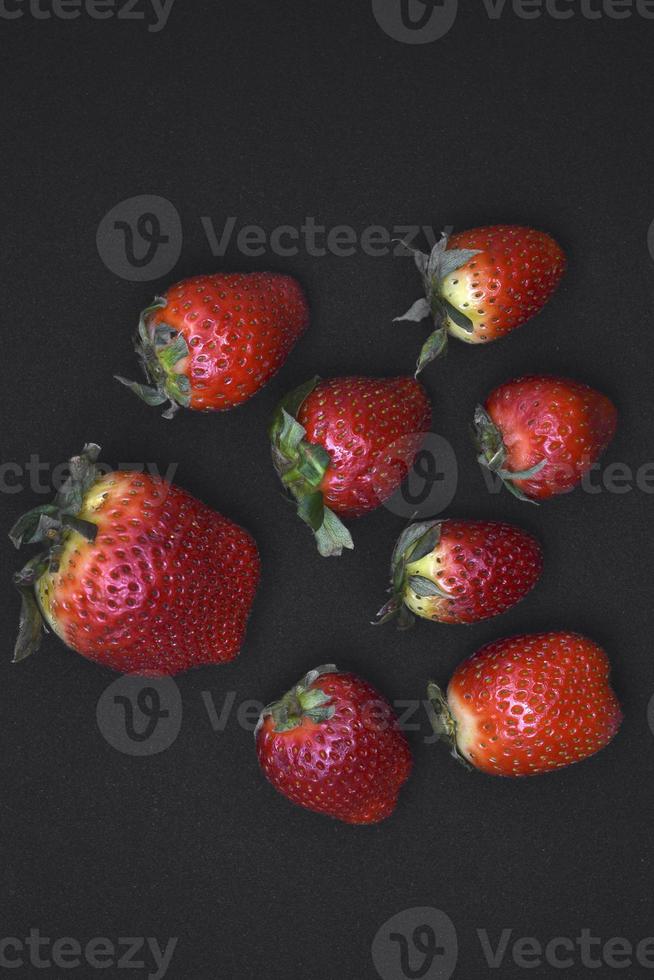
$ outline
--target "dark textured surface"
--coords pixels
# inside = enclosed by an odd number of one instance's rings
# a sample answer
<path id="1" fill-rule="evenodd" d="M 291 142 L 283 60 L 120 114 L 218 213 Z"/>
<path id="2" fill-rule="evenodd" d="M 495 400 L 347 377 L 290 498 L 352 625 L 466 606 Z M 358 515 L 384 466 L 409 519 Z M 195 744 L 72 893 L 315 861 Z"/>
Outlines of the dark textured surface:
<path id="1" fill-rule="evenodd" d="M 97 729 L 96 703 L 114 675 L 76 657 L 51 637 L 31 662 L 9 666 L 18 599 L 8 591 L 3 622 L 2 735 L 3 936 L 24 937 L 33 926 L 49 937 L 178 936 L 179 944 L 167 976 L 179 980 L 310 977 L 314 980 L 375 980 L 370 943 L 387 917 L 413 906 L 435 906 L 453 919 L 459 938 L 458 978 L 523 977 L 509 951 L 500 971 L 487 966 L 475 930 L 534 937 L 622 936 L 635 943 L 654 932 L 651 915 L 652 737 L 646 711 L 652 693 L 651 494 L 576 493 L 537 508 L 487 493 L 468 443 L 468 424 L 477 399 L 514 374 L 537 371 L 575 375 L 611 395 L 620 410 L 619 433 L 605 459 L 637 468 L 652 457 L 651 295 L 653 266 L 646 240 L 652 218 L 651 58 L 654 20 L 518 18 L 510 9 L 493 21 L 477 3 L 435 44 L 404 45 L 383 34 L 366 2 L 178 2 L 164 31 L 151 34 L 140 21 L 2 19 L 3 151 L 3 459 L 24 465 L 32 452 L 54 465 L 89 438 L 102 443 L 106 460 L 178 462 L 176 481 L 252 530 L 260 544 L 264 574 L 244 653 L 235 664 L 179 677 L 184 713 L 180 735 L 166 752 L 139 759 L 113 749 Z M 456 447 L 461 475 L 451 514 L 517 521 L 544 541 L 547 565 L 541 585 L 524 603 L 498 620 L 470 628 L 421 625 L 409 636 L 367 625 L 383 598 L 390 549 L 404 522 L 384 509 L 352 526 L 358 549 L 340 560 L 322 560 L 282 497 L 268 458 L 265 422 L 280 393 L 315 373 L 393 373 L 411 369 L 424 328 L 389 322 L 418 296 L 418 276 L 407 258 L 313 255 L 212 258 L 200 219 L 210 215 L 219 230 L 228 216 L 271 229 L 313 216 L 320 225 L 469 225 L 498 221 L 530 223 L 554 233 L 570 254 L 570 268 L 561 288 L 537 321 L 485 350 L 452 343 L 447 359 L 424 375 L 435 405 L 434 428 Z M 272 700 L 309 668 L 331 659 L 364 675 L 392 699 L 421 698 L 429 675 L 443 683 L 459 660 L 487 640 L 520 631 L 556 628 L 584 630 L 608 649 L 627 720 L 614 745 L 590 762 L 539 780 L 508 782 L 465 773 L 439 747 L 423 744 L 428 724 L 411 734 L 417 765 L 394 817 L 375 829 L 355 829 L 292 807 L 260 777 L 252 742 L 232 711 L 223 733 L 213 732 L 201 692 L 210 692 L 219 711 L 225 698 Z M 314 322 L 280 374 L 256 399 L 228 415 L 180 417 L 168 424 L 112 381 L 112 372 L 135 376 L 130 341 L 138 310 L 171 279 L 207 270 L 269 267 L 298 274 L 310 293 Z M 95 248 L 98 223 L 120 200 L 142 194 L 162 195 L 178 207 L 185 237 L 175 270 L 154 282 L 129 282 L 107 270 Z M 4 525 L 45 498 L 27 489 L 2 496 Z M 16 976 L 122 976 L 123 970 L 42 970 L 27 964 Z M 565 976 L 614 975 L 612 968 L 586 969 L 577 955 Z M 2 553 L 4 581 L 19 562 L 7 543 Z M 529 974 L 552 976 L 547 964 Z"/>

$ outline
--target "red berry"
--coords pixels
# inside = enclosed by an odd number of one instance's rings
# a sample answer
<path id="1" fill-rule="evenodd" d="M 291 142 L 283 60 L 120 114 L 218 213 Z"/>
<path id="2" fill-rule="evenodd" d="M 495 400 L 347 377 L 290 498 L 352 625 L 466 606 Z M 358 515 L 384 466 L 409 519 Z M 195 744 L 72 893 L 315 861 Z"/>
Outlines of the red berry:
<path id="1" fill-rule="evenodd" d="M 397 617 L 398 626 L 403 629 L 414 624 L 414 615 L 444 623 L 473 623 L 503 613 L 522 599 L 536 584 L 542 571 L 543 559 L 540 545 L 529 533 L 508 524 L 480 521 L 450 519 L 417 523 L 409 526 L 398 539 L 393 555 L 391 571 L 391 599 L 380 611 L 381 623 Z"/>
<path id="2" fill-rule="evenodd" d="M 424 344 L 418 363 L 417 372 L 445 349 L 448 335 L 453 335 L 468 343 L 479 344 L 498 339 L 529 320 L 541 310 L 558 285 L 566 267 L 565 253 L 549 234 L 528 227 L 497 225 L 460 232 L 450 237 L 445 235 L 428 256 L 415 251 L 415 259 L 425 287 L 425 299 L 418 300 L 402 319 L 418 321 L 431 314 L 436 329 Z"/>
<path id="3" fill-rule="evenodd" d="M 513 637 L 488 644 L 459 666 L 450 680 L 446 700 L 435 683 L 429 685 L 429 698 L 436 710 L 435 729 L 452 744 L 453 754 L 485 773 L 504 776 L 538 775 L 588 758 L 606 746 L 618 731 L 622 720 L 621 708 L 609 682 L 610 665 L 604 650 L 586 637 L 571 632 L 552 632 Z"/>
<path id="4" fill-rule="evenodd" d="M 385 378 L 347 377 L 321 381 L 316 378 L 292 392 L 283 400 L 274 417 L 270 431 L 275 465 L 282 481 L 298 501 L 298 514 L 314 531 L 320 553 L 324 555 L 341 554 L 343 547 L 353 548 L 352 539 L 338 517 L 359 517 L 379 507 L 397 488 L 408 473 L 431 422 L 431 405 L 423 386 L 410 377 Z"/>
<path id="5" fill-rule="evenodd" d="M 118 378 L 149 404 L 171 403 L 164 416 L 169 418 L 181 406 L 200 411 L 227 410 L 248 400 L 280 369 L 296 341 L 308 326 L 309 312 L 305 296 L 298 282 L 285 274 L 257 273 L 222 273 L 190 278 L 172 286 L 141 315 L 136 344 L 149 384 L 145 385 Z"/>
<path id="6" fill-rule="evenodd" d="M 122 672 L 174 674 L 194 666 L 231 661 L 239 652 L 259 578 L 260 565 L 256 544 L 248 533 L 181 489 L 148 475 L 126 471 L 99 475 L 94 465 L 100 447 L 91 445 L 71 463 L 72 478 L 45 515 L 34 511 L 22 518 L 11 532 L 14 544 L 48 542 L 50 550 L 32 560 L 15 580 L 23 595 L 23 616 L 15 657 L 22 660 L 39 646 L 44 621 L 68 646 L 89 659 Z"/>
<path id="7" fill-rule="evenodd" d="M 498 474 L 513 493 L 521 498 L 542 499 L 572 490 L 595 463 L 613 437 L 617 423 L 617 412 L 611 401 L 604 395 L 577 381 L 549 376 L 528 376 L 503 384 L 492 392 L 483 408 L 479 405 L 474 416 L 480 463 Z"/>
<path id="8" fill-rule="evenodd" d="M 255 737 L 259 763 L 266 777 L 277 790 L 296 804 L 351 824 L 375 824 L 388 817 L 395 808 L 400 789 L 410 774 L 412 763 L 410 748 L 388 701 L 366 681 L 350 673 L 340 673 L 332 664 L 312 671 L 279 701 L 266 708 L 260 718 Z"/>

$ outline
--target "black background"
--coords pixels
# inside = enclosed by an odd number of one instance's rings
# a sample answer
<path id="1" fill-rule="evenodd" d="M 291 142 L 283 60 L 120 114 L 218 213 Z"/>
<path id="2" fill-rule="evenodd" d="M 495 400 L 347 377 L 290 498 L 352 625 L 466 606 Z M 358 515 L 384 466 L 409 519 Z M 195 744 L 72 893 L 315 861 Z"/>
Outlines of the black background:
<path id="1" fill-rule="evenodd" d="M 108 746 L 96 724 L 96 702 L 115 675 L 76 656 L 51 637 L 31 661 L 9 665 L 19 603 L 8 582 L 20 559 L 7 544 L 1 556 L 8 597 L 2 625 L 2 936 L 24 937 L 33 926 L 49 937 L 179 936 L 169 978 L 182 980 L 310 977 L 314 980 L 375 980 L 370 943 L 385 919 L 412 906 L 435 906 L 455 922 L 460 946 L 456 978 L 523 977 L 509 954 L 500 972 L 488 969 L 475 930 L 535 937 L 622 936 L 635 942 L 654 933 L 652 910 L 652 747 L 646 709 L 653 693 L 650 496 L 638 489 L 623 494 L 575 492 L 536 509 L 486 490 L 467 438 L 474 403 L 498 383 L 523 372 L 544 371 L 577 376 L 612 396 L 620 410 L 620 432 L 604 458 L 637 468 L 651 458 L 653 370 L 650 357 L 652 265 L 646 238 L 654 214 L 651 94 L 654 20 L 519 18 L 510 9 L 493 21 L 480 3 L 461 10 L 450 34 L 428 45 L 407 45 L 384 34 L 366 3 L 178 0 L 164 31 L 152 33 L 139 21 L 0 19 L 3 40 L 2 457 L 24 466 L 32 452 L 54 466 L 92 438 L 108 461 L 176 462 L 176 482 L 254 531 L 265 569 L 244 650 L 232 666 L 199 669 L 177 678 L 185 709 L 181 733 L 171 748 L 153 758 L 137 759 Z M 390 324 L 420 293 L 410 259 L 367 255 L 244 259 L 232 245 L 224 259 L 212 258 L 199 218 L 210 215 L 219 229 L 231 214 L 242 224 L 299 226 L 308 214 L 327 227 L 411 224 L 464 227 L 500 221 L 532 224 L 554 233 L 570 254 L 569 274 L 542 315 L 504 341 L 479 350 L 458 343 L 423 376 L 434 402 L 434 428 L 455 446 L 461 472 L 451 514 L 513 520 L 540 535 L 548 563 L 539 589 L 505 617 L 467 629 L 421 624 L 408 636 L 371 628 L 368 621 L 384 597 L 389 551 L 404 522 L 384 509 L 352 525 L 357 551 L 337 560 L 322 560 L 281 495 L 269 461 L 265 425 L 278 396 L 312 374 L 410 372 L 425 326 Z M 201 695 L 270 701 L 315 664 L 333 660 L 366 676 L 392 699 L 422 698 L 429 675 L 444 683 L 457 663 L 486 641 L 515 632 L 568 627 L 589 633 L 609 651 L 627 720 L 614 745 L 589 762 L 544 778 L 508 781 L 465 773 L 441 746 L 423 744 L 428 722 L 411 735 L 417 765 L 394 816 L 377 828 L 353 828 L 290 806 L 259 775 L 251 736 L 232 715 L 223 734 L 212 730 Z M 172 279 L 222 269 L 274 268 L 298 275 L 310 294 L 313 325 L 273 382 L 246 406 L 225 415 L 181 414 L 169 424 L 112 381 L 113 372 L 136 375 L 130 342 L 138 311 Z M 174 203 L 183 219 L 183 254 L 173 271 L 160 281 L 133 283 L 110 272 L 97 252 L 96 231 L 103 216 L 120 201 L 139 194 L 158 194 Z M 3 493 L 3 524 L 44 499 L 26 485 L 23 493 Z M 578 960 L 565 976 L 611 976 L 613 969 L 585 969 Z M 546 966 L 528 971 L 535 977 L 563 973 Z M 14 975 L 59 975 L 27 966 Z M 89 977 L 96 972 L 82 967 L 64 975 Z"/>

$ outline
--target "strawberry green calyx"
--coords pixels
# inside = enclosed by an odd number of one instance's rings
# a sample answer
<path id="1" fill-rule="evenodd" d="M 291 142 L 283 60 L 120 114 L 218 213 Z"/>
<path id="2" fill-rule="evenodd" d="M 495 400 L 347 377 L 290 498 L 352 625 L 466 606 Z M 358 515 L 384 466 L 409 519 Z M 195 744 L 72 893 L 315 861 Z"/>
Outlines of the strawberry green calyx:
<path id="1" fill-rule="evenodd" d="M 537 505 L 537 501 L 529 497 L 516 485 L 515 481 L 528 480 L 538 474 L 546 464 L 546 459 L 542 460 L 529 469 L 521 471 L 508 471 L 505 466 L 508 454 L 501 432 L 483 406 L 478 405 L 475 410 L 473 425 L 474 437 L 478 452 L 478 463 L 500 477 L 505 487 L 518 499 Z"/>
<path id="2" fill-rule="evenodd" d="M 21 608 L 19 630 L 14 652 L 13 662 L 21 661 L 37 650 L 40 644 L 45 625 L 36 596 L 35 587 L 42 575 L 49 571 L 56 573 L 65 541 L 72 530 L 93 542 L 97 533 L 96 525 L 77 516 L 83 507 L 84 497 L 100 475 L 96 464 L 101 448 L 93 443 L 87 443 L 79 455 L 69 461 L 70 473 L 52 503 L 35 508 L 19 519 L 9 532 L 10 539 L 17 549 L 26 544 L 39 544 L 46 545 L 45 549 L 29 561 L 22 570 L 15 574 L 13 581 L 21 596 Z"/>
<path id="3" fill-rule="evenodd" d="M 352 549 L 354 545 L 349 531 L 334 512 L 325 506 L 320 486 L 332 459 L 324 447 L 309 442 L 306 438 L 306 430 L 297 420 L 297 414 L 303 402 L 321 380 L 316 376 L 287 395 L 276 408 L 269 431 L 274 466 L 284 486 L 296 501 L 298 515 L 313 531 L 319 553 L 324 557 L 340 556 L 344 548 Z"/>
<path id="4" fill-rule="evenodd" d="M 156 312 L 166 307 L 167 301 L 161 297 L 156 297 L 152 305 L 145 309 L 141 314 L 134 346 L 149 384 L 143 384 L 115 375 L 116 379 L 130 389 L 148 405 L 156 406 L 169 403 L 168 407 L 162 414 L 164 418 L 171 419 L 179 409 L 190 405 L 190 382 L 187 376 L 175 370 L 178 362 L 189 356 L 189 348 L 183 335 L 167 324 L 160 322 L 155 325 L 151 321 Z"/>
<path id="5" fill-rule="evenodd" d="M 451 596 L 445 592 L 432 580 L 420 575 L 411 575 L 408 570 L 408 566 L 419 561 L 433 551 L 440 542 L 442 520 L 415 523 L 406 528 L 396 543 L 391 560 L 391 598 L 379 611 L 374 625 L 382 625 L 395 619 L 398 629 L 408 629 L 414 625 L 416 619 L 404 602 L 408 588 L 421 598 L 436 597 L 450 600 Z"/>
<path id="6" fill-rule="evenodd" d="M 321 666 L 307 673 L 300 682 L 279 700 L 264 708 L 259 718 L 255 731 L 255 738 L 267 717 L 271 717 L 275 732 L 289 732 L 299 727 L 306 719 L 318 725 L 331 719 L 335 712 L 330 696 L 320 689 L 311 687 L 321 676 L 340 672 L 334 664 Z"/>
<path id="7" fill-rule="evenodd" d="M 429 681 L 427 689 L 427 695 L 430 712 L 430 721 L 435 734 L 449 745 L 452 757 L 469 771 L 473 768 L 458 749 L 457 740 L 457 724 L 448 704 L 447 699 L 440 687 L 435 682 Z"/>
<path id="8" fill-rule="evenodd" d="M 413 253 L 415 263 L 423 281 L 425 296 L 416 301 L 404 315 L 395 318 L 395 322 L 405 320 L 419 322 L 428 316 L 432 317 L 434 330 L 422 346 L 415 371 L 416 378 L 425 366 L 445 351 L 448 339 L 448 320 L 466 333 L 473 334 L 473 325 L 469 318 L 447 300 L 442 294 L 441 284 L 445 278 L 463 266 L 475 256 L 480 250 L 458 249 L 447 250 L 449 235 L 443 231 L 440 241 L 436 243 L 428 255 L 403 242 L 404 247 Z"/>

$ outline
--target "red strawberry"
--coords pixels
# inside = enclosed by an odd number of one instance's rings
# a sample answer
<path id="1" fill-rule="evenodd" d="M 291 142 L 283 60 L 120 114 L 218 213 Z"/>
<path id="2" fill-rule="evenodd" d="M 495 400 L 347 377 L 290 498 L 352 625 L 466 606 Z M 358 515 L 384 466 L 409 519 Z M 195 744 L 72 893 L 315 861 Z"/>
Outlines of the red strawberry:
<path id="1" fill-rule="evenodd" d="M 453 756 L 487 773 L 504 776 L 538 775 L 588 758 L 606 746 L 618 731 L 622 720 L 621 708 L 609 682 L 610 665 L 604 650 L 586 637 L 567 631 L 513 637 L 488 644 L 459 666 L 450 680 L 446 699 L 436 684 L 429 684 L 428 696 L 437 714 L 434 719 L 435 731 L 451 743 Z"/>
<path id="2" fill-rule="evenodd" d="M 451 520 L 434 520 L 410 525 L 399 538 L 393 553 L 391 568 L 391 599 L 380 611 L 380 624 L 396 617 L 400 629 L 412 626 L 415 620 L 413 614 L 426 619 L 452 624 L 477 622 L 502 613 L 517 603 L 533 588 L 541 574 L 543 561 L 540 545 L 529 533 L 508 524 L 479 521 Z"/>
<path id="3" fill-rule="evenodd" d="M 244 402 L 255 394 L 282 366 L 295 343 L 308 325 L 309 313 L 306 298 L 298 282 L 285 274 L 257 273 L 221 273 L 190 278 L 172 286 L 141 314 L 135 346 L 148 380 L 148 386 L 116 377 L 150 405 L 170 404 L 163 417 L 170 419 L 180 406 L 200 411 L 227 410 Z"/>
<path id="4" fill-rule="evenodd" d="M 501 385 L 491 393 L 484 407 L 477 406 L 474 422 L 480 463 L 500 476 L 509 490 L 520 499 L 545 498 L 572 490 L 592 467 L 613 437 L 617 422 L 617 413 L 613 404 L 606 396 L 579 382 L 550 376 L 527 376 Z"/>
<path id="5" fill-rule="evenodd" d="M 472 344 L 485 343 L 499 338 L 526 322 L 540 311 L 556 288 L 565 270 L 566 262 L 565 254 L 555 240 L 545 233 L 527 227 L 499 225 L 461 232 L 449 237 L 445 234 L 428 255 L 414 250 L 415 260 L 425 286 L 425 298 L 418 300 L 404 316 L 396 319 L 419 321 L 431 314 L 436 329 L 423 346 L 417 365 L 417 373 L 445 349 L 448 333 Z"/>
<path id="6" fill-rule="evenodd" d="M 351 824 L 375 824 L 388 817 L 395 808 L 399 792 L 413 768 L 411 750 L 388 701 L 369 683 L 350 673 L 340 673 L 334 665 L 327 665 L 311 671 L 287 695 L 262 711 L 255 734 L 258 759 L 265 776 L 277 790 L 296 804 Z"/>
<path id="7" fill-rule="evenodd" d="M 281 480 L 298 502 L 298 515 L 313 529 L 320 554 L 324 556 L 340 555 L 343 548 L 354 548 L 351 536 L 337 516 L 358 517 L 379 507 L 398 487 L 411 467 L 431 421 L 431 406 L 424 388 L 411 377 L 385 379 L 358 377 L 339 378 L 322 381 L 316 377 L 287 396 L 277 409 L 270 430 L 274 463 Z"/>
<path id="8" fill-rule="evenodd" d="M 239 652 L 259 577 L 259 559 L 256 544 L 248 533 L 171 483 L 135 472 L 101 473 L 95 465 L 100 447 L 90 444 L 70 462 L 71 475 L 51 505 L 42 506 L 24 516 L 9 533 L 14 544 L 45 542 L 50 548 L 30 561 L 14 579 L 22 595 L 21 625 L 13 661 L 22 660 L 38 648 L 44 624 L 57 634 L 69 647 L 88 658 L 118 671 L 170 675 L 194 666 L 231 661 Z"/>

